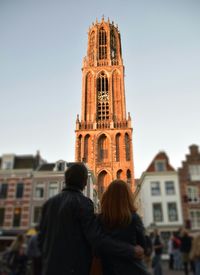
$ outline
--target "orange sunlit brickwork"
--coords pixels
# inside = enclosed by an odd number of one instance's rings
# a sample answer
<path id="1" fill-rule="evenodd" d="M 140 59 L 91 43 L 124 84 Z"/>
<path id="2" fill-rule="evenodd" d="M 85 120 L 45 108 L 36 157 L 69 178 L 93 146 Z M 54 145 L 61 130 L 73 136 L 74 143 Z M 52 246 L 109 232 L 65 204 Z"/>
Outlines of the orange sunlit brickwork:
<path id="1" fill-rule="evenodd" d="M 77 115 L 76 126 L 76 161 L 80 161 L 84 160 L 94 172 L 97 178 L 99 196 L 113 179 L 119 178 L 128 182 L 134 191 L 134 174 L 133 161 L 132 132 L 131 119 L 130 114 L 126 115 L 126 107 L 124 81 L 124 68 L 122 56 L 120 33 L 117 26 L 109 21 L 105 22 L 103 17 L 100 22 L 93 23 L 88 32 L 88 43 L 87 56 L 83 59 L 82 78 L 82 100 L 81 119 Z"/>

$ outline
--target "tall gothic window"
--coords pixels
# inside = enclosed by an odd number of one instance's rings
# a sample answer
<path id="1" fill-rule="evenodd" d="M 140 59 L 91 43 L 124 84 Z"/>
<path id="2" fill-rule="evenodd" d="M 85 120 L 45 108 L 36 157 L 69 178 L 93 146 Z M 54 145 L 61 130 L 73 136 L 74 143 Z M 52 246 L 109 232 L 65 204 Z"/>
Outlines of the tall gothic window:
<path id="1" fill-rule="evenodd" d="M 109 149 L 108 139 L 104 133 L 103 135 L 101 135 L 98 141 L 98 161 L 101 162 L 106 161 L 107 158 L 108 160 L 108 147 Z"/>
<path id="2" fill-rule="evenodd" d="M 103 27 L 101 29 L 100 27 L 99 34 L 99 58 L 100 60 L 107 59 L 107 37 L 106 32 Z"/>
<path id="3" fill-rule="evenodd" d="M 116 161 L 119 162 L 120 160 L 120 136 L 119 132 L 116 136 Z"/>
<path id="4" fill-rule="evenodd" d="M 90 36 L 89 43 L 89 63 L 92 67 L 94 63 L 94 56 L 95 40 L 95 32 L 93 31 Z"/>
<path id="5" fill-rule="evenodd" d="M 118 121 L 122 119 L 122 107 L 121 84 L 121 78 L 119 72 L 115 70 L 113 73 L 112 78 L 112 84 L 113 102 L 113 111 L 115 119 L 116 120 Z"/>
<path id="6" fill-rule="evenodd" d="M 85 120 L 87 121 L 91 121 L 92 115 L 92 74 L 89 72 L 86 77 L 85 90 Z"/>
<path id="7" fill-rule="evenodd" d="M 78 161 L 81 161 L 81 152 L 82 148 L 81 150 L 82 146 L 82 136 L 81 134 L 78 138 Z"/>
<path id="8" fill-rule="evenodd" d="M 117 46 L 115 34 L 113 30 L 111 30 L 110 37 L 110 42 L 111 56 L 111 60 L 115 60 L 117 56 Z"/>
<path id="9" fill-rule="evenodd" d="M 105 120 L 109 119 L 109 101 L 108 84 L 108 79 L 105 73 L 103 72 L 102 71 L 97 80 L 97 119 L 100 120 Z"/>
<path id="10" fill-rule="evenodd" d="M 130 139 L 128 134 L 126 132 L 125 137 L 125 147 L 126 161 L 130 161 Z"/>
<path id="11" fill-rule="evenodd" d="M 84 143 L 84 160 L 87 164 L 88 160 L 88 155 L 89 151 L 88 153 L 89 145 L 89 141 L 90 135 L 89 134 L 85 136 Z"/>

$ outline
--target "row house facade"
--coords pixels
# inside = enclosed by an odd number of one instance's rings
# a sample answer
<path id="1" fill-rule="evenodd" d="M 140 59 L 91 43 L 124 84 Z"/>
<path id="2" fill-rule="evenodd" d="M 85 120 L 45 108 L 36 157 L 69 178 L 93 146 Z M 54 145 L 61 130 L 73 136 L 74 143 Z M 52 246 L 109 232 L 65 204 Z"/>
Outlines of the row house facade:
<path id="1" fill-rule="evenodd" d="M 200 154 L 199 149 L 197 145 L 191 145 L 189 148 L 189 154 L 186 155 L 185 159 L 182 163 L 182 166 L 178 169 L 178 173 L 180 186 L 181 197 L 182 203 L 183 215 L 184 223 L 185 227 L 189 228 L 193 233 L 200 231 Z"/>
<path id="2" fill-rule="evenodd" d="M 31 197 L 32 193 L 33 173 L 44 161 L 40 156 L 39 151 L 35 156 L 31 155 L 26 155 L 20 156 L 12 154 L 7 154 L 3 155 L 0 159 L 0 231 L 1 239 L 7 239 L 7 236 L 14 236 L 19 233 L 24 231 L 29 227 L 30 221 Z"/>
<path id="3" fill-rule="evenodd" d="M 60 192 L 63 188 L 64 178 L 64 171 L 74 163 L 61 160 L 54 163 L 48 163 L 41 158 L 39 152 L 35 156 L 31 155 L 17 156 L 13 154 L 9 154 L 3 155 L 0 159 L 0 249 L 12 240 L 17 234 L 27 232 L 27 230 L 31 228 L 39 222 L 40 215 L 42 206 L 46 200 Z M 95 185 L 95 179 L 91 170 L 86 166 L 88 170 L 88 182 L 84 192 L 84 194 L 93 200 L 96 207 L 98 204 L 97 197 L 97 193 L 94 187 Z"/>
<path id="4" fill-rule="evenodd" d="M 167 246 L 167 242 L 171 233 L 175 231 L 183 225 L 181 202 L 180 191 L 179 187 L 178 174 L 176 170 L 172 167 L 169 161 L 168 157 L 165 152 L 159 152 L 155 157 L 147 169 L 142 175 L 138 184 L 138 188 L 140 188 L 141 192 L 140 196 L 141 196 L 142 207 L 141 212 L 143 217 L 143 221 L 145 226 L 150 232 L 154 230 L 154 228 L 158 228 L 161 234 L 162 238 L 165 243 L 165 253 Z"/>

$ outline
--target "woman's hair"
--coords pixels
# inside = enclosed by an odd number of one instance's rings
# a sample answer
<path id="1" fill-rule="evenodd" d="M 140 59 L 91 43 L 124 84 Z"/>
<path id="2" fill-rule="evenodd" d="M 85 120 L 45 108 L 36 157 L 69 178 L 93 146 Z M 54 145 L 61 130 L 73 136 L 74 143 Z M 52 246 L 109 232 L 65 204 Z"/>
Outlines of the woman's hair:
<path id="1" fill-rule="evenodd" d="M 106 227 L 111 228 L 124 226 L 128 225 L 131 221 L 132 217 L 132 215 L 136 210 L 134 203 L 133 195 L 131 191 L 129 186 L 124 181 L 120 180 L 114 180 L 108 187 L 106 191 L 104 193 L 101 200 L 101 217 L 103 222 Z"/>

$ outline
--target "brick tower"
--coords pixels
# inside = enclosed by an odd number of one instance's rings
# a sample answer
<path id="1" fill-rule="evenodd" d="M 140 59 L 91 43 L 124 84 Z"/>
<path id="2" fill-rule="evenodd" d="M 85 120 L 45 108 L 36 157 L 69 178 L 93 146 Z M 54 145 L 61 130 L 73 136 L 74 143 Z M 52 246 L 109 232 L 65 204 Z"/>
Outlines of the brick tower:
<path id="1" fill-rule="evenodd" d="M 101 22 L 93 23 L 88 32 L 88 43 L 87 56 L 83 59 L 82 78 L 82 102 L 81 119 L 77 115 L 76 126 L 76 161 L 80 161 L 84 160 L 93 171 L 97 178 L 98 190 L 99 196 L 108 184 L 114 179 L 119 178 L 128 182 L 134 191 L 134 172 L 133 165 L 132 132 L 130 114 L 126 115 L 126 108 L 124 82 L 124 69 L 121 48 L 121 40 L 119 31 L 117 26 L 116 26 L 108 20 L 107 22 L 102 18 Z"/>

